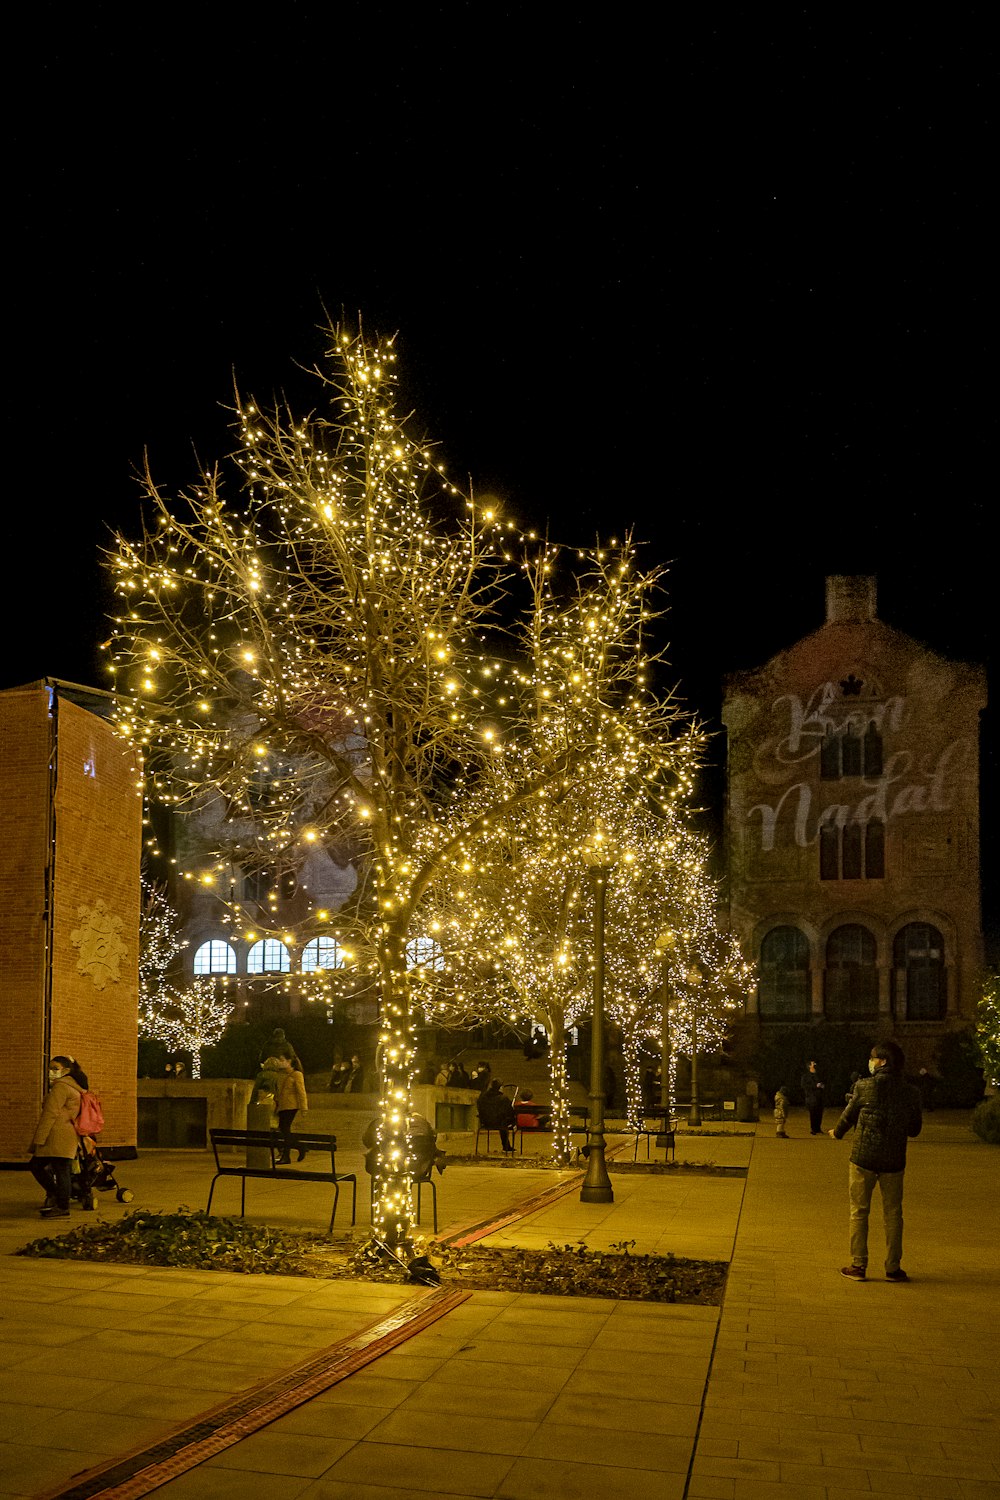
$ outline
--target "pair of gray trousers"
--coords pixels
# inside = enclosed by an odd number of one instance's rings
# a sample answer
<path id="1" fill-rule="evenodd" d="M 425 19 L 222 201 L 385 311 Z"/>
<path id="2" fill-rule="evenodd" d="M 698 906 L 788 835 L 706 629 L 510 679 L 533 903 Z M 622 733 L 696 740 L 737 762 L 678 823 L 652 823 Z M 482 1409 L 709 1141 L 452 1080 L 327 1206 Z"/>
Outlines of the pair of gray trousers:
<path id="1" fill-rule="evenodd" d="M 899 1270 L 902 1256 L 903 1222 L 902 1206 L 904 1172 L 874 1172 L 849 1163 L 850 1228 L 850 1253 L 853 1266 L 865 1268 L 868 1260 L 868 1230 L 870 1206 L 876 1183 L 881 1195 L 886 1245 L 885 1269 L 887 1273 Z"/>

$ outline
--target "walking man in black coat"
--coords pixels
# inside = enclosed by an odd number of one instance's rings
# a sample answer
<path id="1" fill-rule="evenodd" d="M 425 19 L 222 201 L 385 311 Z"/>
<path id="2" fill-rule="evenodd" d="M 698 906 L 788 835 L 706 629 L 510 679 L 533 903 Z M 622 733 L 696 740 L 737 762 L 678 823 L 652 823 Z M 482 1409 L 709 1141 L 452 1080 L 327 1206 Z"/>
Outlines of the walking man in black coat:
<path id="1" fill-rule="evenodd" d="M 885 1277 L 895 1283 L 909 1280 L 901 1265 L 903 1229 L 902 1203 L 907 1140 L 918 1135 L 923 1124 L 919 1091 L 903 1079 L 904 1057 L 902 1050 L 892 1041 L 873 1046 L 869 1063 L 871 1077 L 860 1079 L 837 1125 L 828 1134 L 840 1140 L 853 1125 L 857 1126 L 849 1167 L 851 1264 L 842 1268 L 842 1276 L 857 1281 L 866 1280 L 868 1224 L 871 1200 L 876 1183 L 881 1192 L 886 1243 Z"/>

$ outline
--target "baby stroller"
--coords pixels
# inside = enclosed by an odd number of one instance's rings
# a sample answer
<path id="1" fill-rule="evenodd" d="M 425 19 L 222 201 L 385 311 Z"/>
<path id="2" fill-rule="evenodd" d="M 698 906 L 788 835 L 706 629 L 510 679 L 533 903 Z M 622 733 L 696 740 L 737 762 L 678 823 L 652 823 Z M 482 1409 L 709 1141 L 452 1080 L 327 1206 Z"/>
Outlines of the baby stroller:
<path id="1" fill-rule="evenodd" d="M 76 1199 L 84 1210 L 91 1211 L 96 1207 L 96 1193 L 114 1190 L 119 1203 L 130 1203 L 134 1196 L 132 1191 L 122 1187 L 117 1183 L 111 1163 L 103 1158 L 100 1149 L 92 1137 L 83 1135 L 80 1140 L 77 1155 L 73 1165 L 73 1172 L 71 1184 L 71 1197 Z"/>

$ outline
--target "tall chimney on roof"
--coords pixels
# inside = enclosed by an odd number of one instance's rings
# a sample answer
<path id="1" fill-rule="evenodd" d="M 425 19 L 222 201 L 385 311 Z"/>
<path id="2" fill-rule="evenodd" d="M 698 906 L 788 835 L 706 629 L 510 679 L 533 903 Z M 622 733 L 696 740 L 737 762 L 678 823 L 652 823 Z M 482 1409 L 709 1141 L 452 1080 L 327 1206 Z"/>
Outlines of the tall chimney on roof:
<path id="1" fill-rule="evenodd" d="M 876 600 L 877 578 L 870 575 L 833 575 L 826 578 L 826 623 L 849 623 L 874 620 L 876 616 Z"/>

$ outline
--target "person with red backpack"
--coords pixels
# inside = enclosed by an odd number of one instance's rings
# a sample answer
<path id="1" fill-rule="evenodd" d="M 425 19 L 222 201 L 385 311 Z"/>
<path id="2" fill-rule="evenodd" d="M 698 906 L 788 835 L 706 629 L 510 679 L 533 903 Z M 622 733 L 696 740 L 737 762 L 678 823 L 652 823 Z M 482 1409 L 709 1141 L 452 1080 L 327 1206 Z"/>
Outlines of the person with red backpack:
<path id="1" fill-rule="evenodd" d="M 76 1158 L 80 1139 L 75 1123 L 80 1115 L 84 1094 L 88 1089 L 87 1076 L 73 1058 L 60 1055 L 52 1058 L 49 1067 L 49 1089 L 29 1148 L 31 1155 L 29 1170 L 46 1192 L 45 1203 L 40 1211 L 44 1218 L 69 1217 L 72 1161 Z"/>

